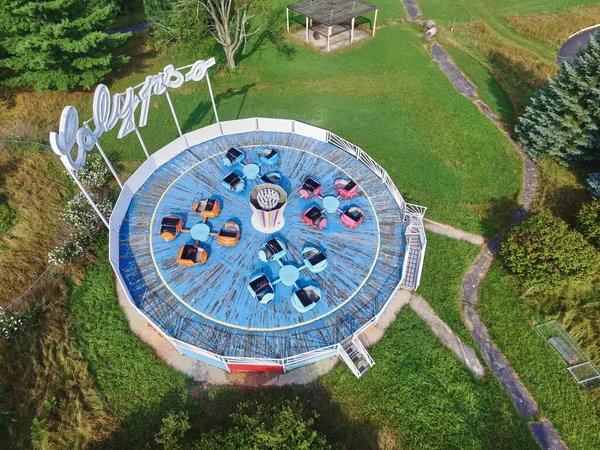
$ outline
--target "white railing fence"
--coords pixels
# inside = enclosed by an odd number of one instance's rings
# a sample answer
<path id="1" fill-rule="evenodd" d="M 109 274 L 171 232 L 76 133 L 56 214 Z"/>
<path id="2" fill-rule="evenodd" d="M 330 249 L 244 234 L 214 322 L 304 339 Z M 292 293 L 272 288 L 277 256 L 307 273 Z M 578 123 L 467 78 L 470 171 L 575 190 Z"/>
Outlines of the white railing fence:
<path id="1" fill-rule="evenodd" d="M 222 136 L 258 131 L 292 133 L 332 144 L 357 158 L 382 180 L 398 205 L 403 219 L 407 213 L 416 218 L 413 229 L 419 236 L 424 255 L 426 240 L 422 220 L 426 208 L 418 205 L 407 204 L 386 171 L 359 147 L 326 130 L 294 120 L 265 118 L 252 118 L 221 122 L 187 133 L 151 155 L 124 185 L 110 218 L 110 234 L 109 257 L 118 279 L 129 301 L 135 309 L 181 352 L 178 346 L 225 365 L 232 364 L 270 365 L 287 367 L 307 361 L 339 354 L 340 343 L 285 358 L 253 358 L 222 356 L 178 340 L 168 335 L 138 307 L 119 271 L 119 236 L 121 225 L 134 195 L 138 190 L 157 169 L 177 155 L 189 148 Z M 346 340 L 354 339 L 379 320 L 400 287 L 400 280 L 393 292 L 385 301 L 377 314 Z"/>

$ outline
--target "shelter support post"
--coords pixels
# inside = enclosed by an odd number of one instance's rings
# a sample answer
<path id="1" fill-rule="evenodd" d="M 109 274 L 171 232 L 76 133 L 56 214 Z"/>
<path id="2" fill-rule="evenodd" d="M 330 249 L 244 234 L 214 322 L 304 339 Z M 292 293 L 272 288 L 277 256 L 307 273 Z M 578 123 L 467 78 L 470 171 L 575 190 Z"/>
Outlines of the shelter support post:
<path id="1" fill-rule="evenodd" d="M 99 208 L 93 199 L 87 191 L 81 182 L 77 177 L 71 168 L 65 166 L 69 174 L 73 179 L 76 183 L 81 191 L 84 195 L 94 210 L 98 215 L 106 227 L 110 228 L 108 221 Z"/>
<path id="2" fill-rule="evenodd" d="M 372 36 L 375 36 L 376 30 L 376 26 L 378 11 L 378 9 L 375 10 L 373 25 Z"/>
<path id="3" fill-rule="evenodd" d="M 309 42 L 309 19 L 310 18 L 306 17 L 306 42 Z"/>
<path id="4" fill-rule="evenodd" d="M 355 19 L 353 16 L 351 23 L 350 41 L 352 43 L 353 43 L 354 37 L 354 35 Z"/>
<path id="5" fill-rule="evenodd" d="M 123 184 L 118 175 L 116 171 L 110 162 L 110 161 L 105 153 L 103 149 L 98 141 L 96 141 L 96 146 L 101 155 L 115 178 L 121 189 L 123 189 Z"/>
<path id="6" fill-rule="evenodd" d="M 169 94 L 168 89 L 165 89 L 165 94 L 171 111 L 177 128 L 180 138 L 182 135 L 182 131 L 179 124 L 173 105 Z"/>
<path id="7" fill-rule="evenodd" d="M 286 6 L 286 17 L 287 31 L 289 34 L 290 30 L 289 13 L 289 10 Z"/>
<path id="8" fill-rule="evenodd" d="M 212 88 L 209 77 L 208 72 L 206 72 L 206 79 L 212 104 L 215 117 L 217 123 L 219 123 L 219 119 L 215 102 L 213 93 Z"/>
<path id="9" fill-rule="evenodd" d="M 329 53 L 330 48 L 330 44 L 331 28 L 333 27 L 329 26 L 328 28 L 327 35 L 327 53 Z"/>
<path id="10" fill-rule="evenodd" d="M 134 128 L 139 141 L 142 147 L 147 158 L 150 156 L 146 146 L 144 142 L 137 126 L 138 125 L 134 125 Z"/>

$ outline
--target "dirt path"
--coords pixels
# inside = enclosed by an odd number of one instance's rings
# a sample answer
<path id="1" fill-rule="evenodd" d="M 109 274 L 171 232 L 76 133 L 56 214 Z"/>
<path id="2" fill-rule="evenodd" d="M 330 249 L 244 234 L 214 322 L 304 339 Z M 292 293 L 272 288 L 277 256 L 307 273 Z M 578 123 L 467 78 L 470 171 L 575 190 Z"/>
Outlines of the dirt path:
<path id="1" fill-rule="evenodd" d="M 424 219 L 424 225 L 425 229 L 434 233 L 455 239 L 465 241 L 473 244 L 479 246 L 483 245 L 485 241 L 483 237 L 472 233 L 461 230 L 449 225 L 433 221 L 428 219 Z"/>

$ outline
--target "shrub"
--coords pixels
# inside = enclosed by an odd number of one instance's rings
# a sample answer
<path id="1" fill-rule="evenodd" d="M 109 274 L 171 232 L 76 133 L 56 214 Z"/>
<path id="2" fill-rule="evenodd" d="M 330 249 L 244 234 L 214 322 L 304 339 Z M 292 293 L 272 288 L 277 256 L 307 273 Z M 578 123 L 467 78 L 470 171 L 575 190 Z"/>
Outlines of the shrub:
<path id="1" fill-rule="evenodd" d="M 593 244 L 598 247 L 600 247 L 600 201 L 596 200 L 583 204 L 577 216 L 577 226 L 579 231 Z"/>
<path id="2" fill-rule="evenodd" d="M 0 201 L 0 234 L 5 232 L 13 226 L 15 215 L 11 208 L 4 202 Z"/>
<path id="3" fill-rule="evenodd" d="M 15 337 L 24 326 L 24 322 L 23 319 L 16 315 L 8 314 L 0 310 L 0 339 L 10 339 Z"/>
<path id="4" fill-rule="evenodd" d="M 589 174 L 586 180 L 586 184 L 589 191 L 591 195 L 595 198 L 600 199 L 600 173 L 592 173 L 590 174 Z"/>
<path id="5" fill-rule="evenodd" d="M 83 167 L 76 172 L 79 179 L 87 188 L 94 189 L 101 188 L 107 181 L 111 174 L 110 170 L 99 153 L 89 154 Z"/>
<path id="6" fill-rule="evenodd" d="M 534 287 L 550 290 L 563 286 L 569 283 L 589 283 L 597 277 L 600 264 L 600 255 L 584 238 L 580 233 L 570 229 L 564 221 L 548 216 L 532 216 L 506 234 L 500 252 L 500 256 L 508 269 L 515 273 L 523 287 Z"/>
<path id="7" fill-rule="evenodd" d="M 72 233 L 71 238 L 48 253 L 48 260 L 50 264 L 60 265 L 71 263 L 84 254 L 85 250 L 93 246 L 97 241 L 105 227 L 96 213 L 85 197 L 82 193 L 78 193 L 69 201 L 62 215 L 63 219 L 69 223 L 72 227 Z M 112 209 L 112 204 L 108 199 L 98 203 L 99 208 L 105 216 L 109 215 Z"/>

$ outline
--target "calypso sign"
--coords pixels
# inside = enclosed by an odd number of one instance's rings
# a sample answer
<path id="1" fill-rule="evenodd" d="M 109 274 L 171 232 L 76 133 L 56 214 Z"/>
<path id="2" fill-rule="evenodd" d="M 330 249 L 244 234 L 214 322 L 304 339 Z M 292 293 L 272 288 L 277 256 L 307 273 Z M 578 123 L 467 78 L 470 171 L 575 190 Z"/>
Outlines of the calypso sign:
<path id="1" fill-rule="evenodd" d="M 50 144 L 55 153 L 60 156 L 64 165 L 72 170 L 79 170 L 85 162 L 87 152 L 93 149 L 103 133 L 112 129 L 121 121 L 121 125 L 117 137 L 121 138 L 136 130 L 135 115 L 137 108 L 141 104 L 139 123 L 139 127 L 144 127 L 147 123 L 151 96 L 164 94 L 167 88 L 179 88 L 186 82 L 202 80 L 206 76 L 207 70 L 215 64 L 215 59 L 199 60 L 189 66 L 177 69 L 172 65 L 166 66 L 163 71 L 156 75 L 147 76 L 143 83 L 135 87 L 130 87 L 123 93 L 110 94 L 108 87 L 102 84 L 98 85 L 94 93 L 93 106 L 93 116 L 94 130 L 90 128 L 87 123 L 79 128 L 79 115 L 75 106 L 67 106 L 62 110 L 58 133 L 50 132 Z M 73 159 L 72 150 L 76 142 L 78 146 L 77 156 Z M 186 68 L 190 68 L 185 74 L 180 71 Z"/>

